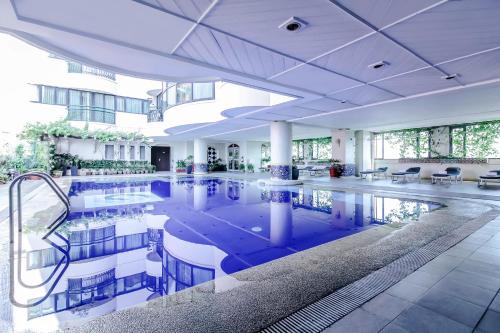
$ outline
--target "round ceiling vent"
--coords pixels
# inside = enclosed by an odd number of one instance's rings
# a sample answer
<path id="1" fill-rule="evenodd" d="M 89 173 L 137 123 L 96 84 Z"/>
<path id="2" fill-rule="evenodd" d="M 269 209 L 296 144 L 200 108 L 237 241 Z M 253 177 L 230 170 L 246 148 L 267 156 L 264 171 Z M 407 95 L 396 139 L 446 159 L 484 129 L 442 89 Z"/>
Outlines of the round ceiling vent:
<path id="1" fill-rule="evenodd" d="M 291 17 L 280 25 L 279 28 L 290 32 L 297 32 L 301 30 L 307 26 L 307 22 L 296 17 Z"/>

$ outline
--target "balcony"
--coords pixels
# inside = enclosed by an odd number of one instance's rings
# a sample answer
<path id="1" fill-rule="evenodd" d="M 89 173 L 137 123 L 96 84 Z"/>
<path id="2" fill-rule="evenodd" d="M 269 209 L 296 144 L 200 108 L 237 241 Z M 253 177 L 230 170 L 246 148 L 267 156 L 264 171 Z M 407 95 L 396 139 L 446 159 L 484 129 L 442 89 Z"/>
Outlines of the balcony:
<path id="1" fill-rule="evenodd" d="M 163 122 L 163 110 L 159 109 L 151 109 L 148 114 L 148 120 L 147 118 L 148 123 L 153 122 Z"/>
<path id="2" fill-rule="evenodd" d="M 68 113 L 67 120 L 72 121 L 79 121 L 94 122 L 110 124 L 115 124 L 116 119 L 114 110 L 93 106 L 79 106 L 71 105 L 67 107 Z"/>
<path id="3" fill-rule="evenodd" d="M 68 73 L 76 73 L 89 74 L 105 78 L 114 81 L 116 81 L 116 75 L 113 73 L 107 71 L 77 63 L 72 62 L 68 62 Z"/>

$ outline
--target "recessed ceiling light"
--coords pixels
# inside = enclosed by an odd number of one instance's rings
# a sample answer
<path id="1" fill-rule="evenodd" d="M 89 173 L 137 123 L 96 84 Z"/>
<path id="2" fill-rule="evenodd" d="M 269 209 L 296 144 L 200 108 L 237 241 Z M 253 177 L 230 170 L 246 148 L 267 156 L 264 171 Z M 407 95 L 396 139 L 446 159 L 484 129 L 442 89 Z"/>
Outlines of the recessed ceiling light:
<path id="1" fill-rule="evenodd" d="M 389 63 L 385 61 L 381 61 L 374 63 L 368 66 L 370 68 L 374 69 L 378 69 L 383 67 L 389 65 Z"/>
<path id="2" fill-rule="evenodd" d="M 304 21 L 296 17 L 291 17 L 280 25 L 279 28 L 288 31 L 292 32 L 296 32 L 304 28 L 308 25 L 307 22 Z"/>
<path id="3" fill-rule="evenodd" d="M 446 80 L 450 80 L 455 78 L 459 76 L 457 73 L 453 73 L 455 74 L 451 74 L 443 76 L 441 78 Z"/>
<path id="4" fill-rule="evenodd" d="M 340 100 L 340 103 L 344 104 L 347 103 L 347 100 Z"/>

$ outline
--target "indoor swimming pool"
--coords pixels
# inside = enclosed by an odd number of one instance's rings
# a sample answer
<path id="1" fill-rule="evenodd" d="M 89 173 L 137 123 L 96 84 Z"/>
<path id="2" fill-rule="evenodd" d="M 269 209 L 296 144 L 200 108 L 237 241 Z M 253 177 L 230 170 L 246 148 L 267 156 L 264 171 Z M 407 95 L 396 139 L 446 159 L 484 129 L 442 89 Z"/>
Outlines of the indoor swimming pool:
<path id="1" fill-rule="evenodd" d="M 257 182 L 203 177 L 179 177 L 173 178 L 141 179 L 137 178 L 85 181 L 73 181 L 69 189 L 71 211 L 66 221 L 48 239 L 42 240 L 43 228 L 25 227 L 21 246 L 17 244 L 11 248 L 16 252 L 15 260 L 0 259 L 0 279 L 1 317 L 4 323 L 18 330 L 34 328 L 47 331 L 130 307 L 198 285 L 206 292 L 223 292 L 240 282 L 231 274 L 370 229 L 384 226 L 399 228 L 409 223 L 417 223 L 422 215 L 442 207 L 439 203 L 367 193 L 326 190 L 305 186 L 284 188 L 260 186 Z M 7 241 L 2 240 L 1 247 L 8 251 Z M 9 303 L 9 292 L 18 305 Z"/>

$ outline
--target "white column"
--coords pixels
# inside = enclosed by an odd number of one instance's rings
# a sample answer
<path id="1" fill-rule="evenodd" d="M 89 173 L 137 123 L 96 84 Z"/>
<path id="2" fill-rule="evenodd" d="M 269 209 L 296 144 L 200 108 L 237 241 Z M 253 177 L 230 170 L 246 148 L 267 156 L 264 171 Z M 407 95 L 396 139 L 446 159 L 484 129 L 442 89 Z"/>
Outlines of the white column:
<path id="1" fill-rule="evenodd" d="M 292 238 L 293 221 L 292 218 L 291 193 L 288 191 L 277 191 L 271 190 L 270 215 L 270 242 L 273 246 L 286 247 Z"/>
<path id="2" fill-rule="evenodd" d="M 359 172 L 364 170 L 373 169 L 372 162 L 372 133 L 367 131 L 355 131 L 355 156 L 356 172 L 356 176 L 359 176 Z"/>
<path id="3" fill-rule="evenodd" d="M 291 180 L 292 148 L 292 130 L 291 123 L 280 121 L 271 122 L 270 130 L 271 146 L 271 180 L 275 181 L 284 180 Z"/>
<path id="4" fill-rule="evenodd" d="M 201 139 L 194 139 L 194 152 L 193 156 L 194 164 L 194 173 L 197 174 L 206 174 L 208 170 L 207 159 L 207 143 L 205 140 Z"/>
<path id="5" fill-rule="evenodd" d="M 332 159 L 340 160 L 340 163 L 344 165 L 344 171 L 343 175 L 348 176 L 354 175 L 355 167 L 355 140 L 354 131 L 350 130 L 332 130 Z"/>

